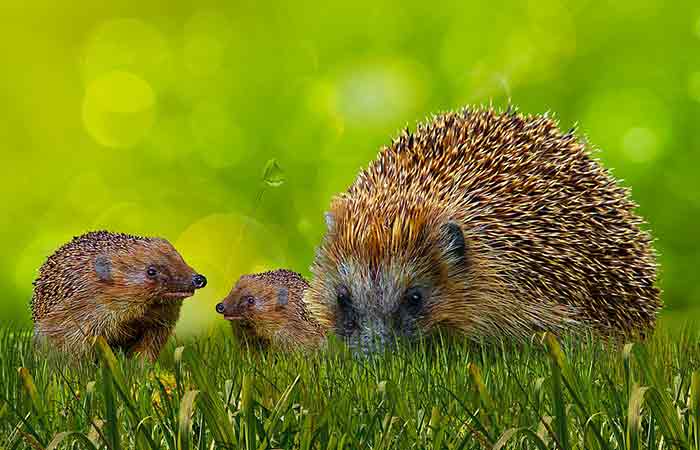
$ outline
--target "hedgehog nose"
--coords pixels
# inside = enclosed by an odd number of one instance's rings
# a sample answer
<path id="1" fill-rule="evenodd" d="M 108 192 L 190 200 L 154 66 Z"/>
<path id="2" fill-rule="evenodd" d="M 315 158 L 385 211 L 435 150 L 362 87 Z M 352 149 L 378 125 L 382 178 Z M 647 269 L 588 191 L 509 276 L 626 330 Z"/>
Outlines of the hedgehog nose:
<path id="1" fill-rule="evenodd" d="M 216 306 L 216 312 L 223 315 L 225 308 L 223 303 L 218 303 Z"/>
<path id="2" fill-rule="evenodd" d="M 193 286 L 197 289 L 199 289 L 205 287 L 207 283 L 207 281 L 206 277 L 200 274 L 197 274 L 193 276 L 192 281 Z"/>

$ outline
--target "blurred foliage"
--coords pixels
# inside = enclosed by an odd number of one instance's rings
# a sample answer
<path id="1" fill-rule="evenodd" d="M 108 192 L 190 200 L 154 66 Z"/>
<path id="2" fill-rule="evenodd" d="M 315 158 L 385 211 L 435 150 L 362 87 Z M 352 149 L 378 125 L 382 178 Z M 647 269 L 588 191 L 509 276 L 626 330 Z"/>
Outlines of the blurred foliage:
<path id="1" fill-rule="evenodd" d="M 506 105 L 509 98 L 525 113 L 554 112 L 565 129 L 577 124 L 580 134 L 601 151 L 597 155 L 629 187 L 657 240 L 665 300 L 671 310 L 684 311 L 700 304 L 698 222 L 700 218 L 700 192 L 697 172 L 700 150 L 700 3 L 688 0 L 666 4 L 658 1 L 570 2 L 560 0 L 475 2 L 378 1 L 273 3 L 150 1 L 132 2 L 29 2 L 4 2 L 0 8 L 0 51 L 4 64 L 0 76 L 0 193 L 2 197 L 0 287 L 4 294 L 2 320 L 27 321 L 32 280 L 45 257 L 73 235 L 100 228 L 169 238 L 192 266 L 209 276 L 210 286 L 186 303 L 180 330 L 200 329 L 216 319 L 213 307 L 242 272 L 285 266 L 306 273 L 323 230 L 322 214 L 334 193 L 344 190 L 354 177 L 397 132 L 436 112 L 472 104 Z"/>

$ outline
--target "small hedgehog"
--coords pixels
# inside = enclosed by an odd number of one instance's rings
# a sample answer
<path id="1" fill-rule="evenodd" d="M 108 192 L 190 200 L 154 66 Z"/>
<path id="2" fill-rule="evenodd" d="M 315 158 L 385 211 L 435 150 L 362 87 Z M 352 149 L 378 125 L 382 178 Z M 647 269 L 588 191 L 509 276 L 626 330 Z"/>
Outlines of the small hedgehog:
<path id="1" fill-rule="evenodd" d="M 279 269 L 262 273 L 245 275 L 240 278 L 226 298 L 216 306 L 216 311 L 226 319 L 240 323 L 240 330 L 233 323 L 234 333 L 242 332 L 263 344 L 288 350 L 299 348 L 315 348 L 323 341 L 325 332 L 319 323 L 312 318 L 303 297 L 309 285 L 300 274 L 284 269 Z"/>
<path id="2" fill-rule="evenodd" d="M 104 231 L 97 231 L 78 236 L 51 255 L 40 269 L 39 277 L 34 281 L 34 290 L 31 303 L 36 339 L 70 355 L 81 357 L 91 353 L 94 338 L 102 335 L 112 348 L 121 350 L 130 355 L 138 353 L 154 361 L 170 335 L 179 315 L 183 299 L 192 296 L 196 289 L 206 286 L 206 278 L 192 269 L 170 243 L 164 239 L 141 237 Z"/>
<path id="3" fill-rule="evenodd" d="M 381 347 L 393 335 L 410 337 L 440 328 L 456 330 L 473 339 L 510 337 L 523 338 L 544 330 L 559 334 L 592 329 L 604 334 L 628 335 L 652 329 L 661 304 L 657 287 L 655 255 L 650 235 L 639 228 L 643 221 L 633 212 L 636 206 L 627 192 L 589 153 L 585 145 L 570 132 L 563 134 L 548 116 L 524 116 L 510 110 L 502 114 L 489 109 L 468 109 L 441 115 L 411 133 L 407 131 L 381 152 L 376 160 L 358 176 L 347 192 L 335 197 L 326 216 L 327 230 L 312 268 L 314 276 L 307 299 L 319 320 L 355 347 L 366 351 Z"/>

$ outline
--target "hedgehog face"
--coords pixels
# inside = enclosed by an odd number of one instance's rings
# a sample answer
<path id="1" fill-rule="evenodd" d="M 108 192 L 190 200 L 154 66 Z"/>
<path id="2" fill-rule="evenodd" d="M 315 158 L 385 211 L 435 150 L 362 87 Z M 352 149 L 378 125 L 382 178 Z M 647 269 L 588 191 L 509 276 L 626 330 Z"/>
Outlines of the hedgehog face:
<path id="1" fill-rule="evenodd" d="M 342 264 L 333 283 L 334 288 L 328 295 L 330 302 L 336 303 L 332 307 L 334 311 L 336 333 L 352 346 L 365 352 L 380 349 L 397 338 L 413 338 L 419 335 L 423 329 L 425 320 L 430 313 L 431 304 L 436 300 L 435 279 L 440 275 L 431 270 L 419 272 L 417 267 L 413 267 L 396 257 L 375 273 L 369 266 L 356 262 Z"/>
<path id="2" fill-rule="evenodd" d="M 261 337 L 270 338 L 272 334 L 284 324 L 285 320 L 284 312 L 288 303 L 289 292 L 287 288 L 274 285 L 254 278 L 242 276 L 227 296 L 216 308 L 217 312 L 223 315 L 226 320 L 233 321 L 239 321 L 242 326 L 253 330 Z"/>
<path id="3" fill-rule="evenodd" d="M 169 242 L 161 239 L 151 239 L 151 240 L 125 247 L 119 251 L 96 255 L 94 262 L 94 267 L 97 278 L 103 283 L 106 295 L 116 299 L 127 299 L 131 301 L 146 301 L 158 299 L 165 301 L 170 300 L 179 300 L 192 296 L 196 289 L 206 286 L 206 278 L 193 270 Z"/>
<path id="4" fill-rule="evenodd" d="M 330 232 L 319 251 L 314 269 L 315 278 L 312 284 L 312 298 L 322 306 L 322 315 L 342 338 L 353 347 L 366 352 L 380 349 L 397 337 L 411 339 L 432 330 L 446 297 L 455 295 L 454 289 L 464 289 L 461 283 L 447 280 L 459 280 L 459 276 L 466 273 L 466 246 L 462 230 L 456 223 L 449 221 L 422 224 L 414 222 L 406 224 L 412 219 L 397 215 L 392 218 L 394 226 L 370 226 L 371 230 L 386 230 L 383 234 L 376 235 L 376 240 L 380 245 L 367 245 L 368 239 L 346 239 L 344 230 L 336 228 Z M 396 230 L 407 230 L 412 239 L 399 235 Z M 331 227 L 342 227 L 347 221 L 336 223 L 332 220 Z"/>

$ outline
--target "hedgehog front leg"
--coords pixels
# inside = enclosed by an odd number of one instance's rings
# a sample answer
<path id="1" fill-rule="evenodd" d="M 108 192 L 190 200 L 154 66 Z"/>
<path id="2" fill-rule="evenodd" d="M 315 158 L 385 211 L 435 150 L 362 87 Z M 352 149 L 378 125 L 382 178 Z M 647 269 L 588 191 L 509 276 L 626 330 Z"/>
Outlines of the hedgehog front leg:
<path id="1" fill-rule="evenodd" d="M 138 354 L 143 358 L 148 358 L 153 364 L 157 360 L 160 353 L 171 333 L 173 327 L 165 326 L 160 326 L 147 329 L 141 338 L 132 349 L 133 354 Z"/>

